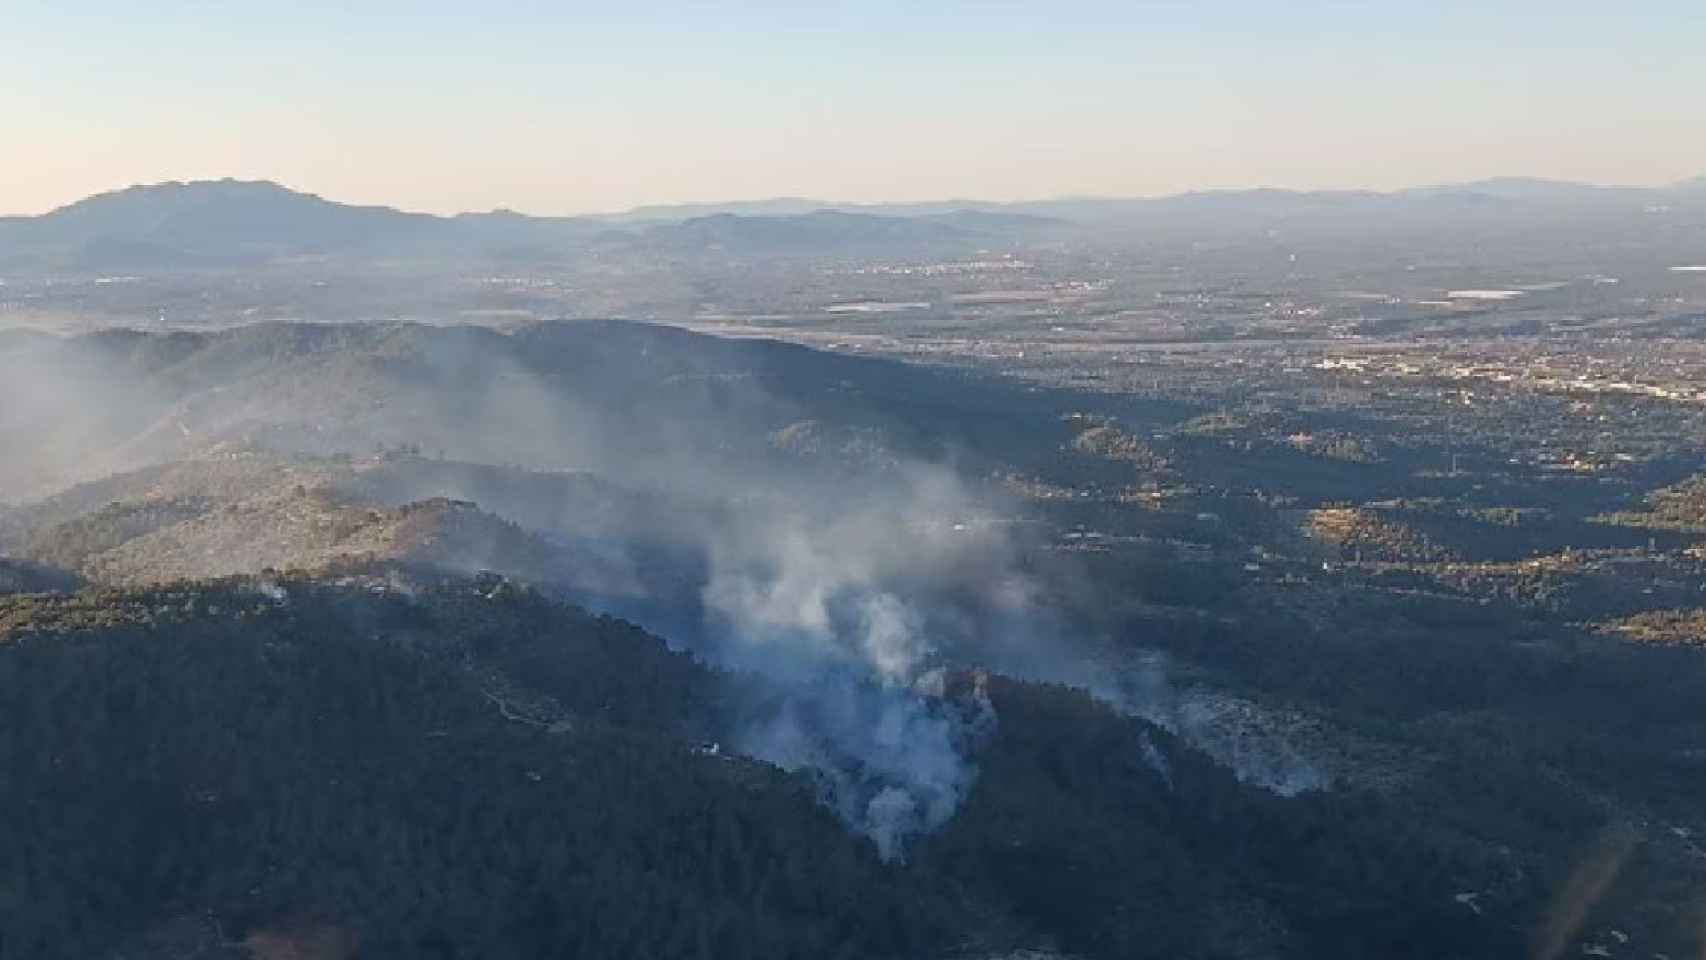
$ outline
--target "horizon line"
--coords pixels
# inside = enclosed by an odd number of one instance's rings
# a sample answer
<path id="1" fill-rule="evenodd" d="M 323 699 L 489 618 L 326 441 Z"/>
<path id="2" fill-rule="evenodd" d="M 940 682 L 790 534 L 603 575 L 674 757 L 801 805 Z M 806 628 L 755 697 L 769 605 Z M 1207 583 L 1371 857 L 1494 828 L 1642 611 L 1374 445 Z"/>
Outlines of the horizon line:
<path id="1" fill-rule="evenodd" d="M 1497 183 L 1528 183 L 1612 191 L 1674 189 L 1706 180 L 1706 174 L 1653 183 L 1605 183 L 1521 174 L 1504 174 L 1462 181 L 1428 182 L 1387 189 L 1348 187 L 1297 188 L 1266 184 L 1226 187 L 1201 187 L 1171 192 L 1144 194 L 1095 193 L 1059 193 L 1020 199 L 994 200 L 965 197 L 847 201 L 791 194 L 776 194 L 757 197 L 645 202 L 625 208 L 562 213 L 534 213 L 506 206 L 443 213 L 411 209 L 388 203 L 336 199 L 274 178 L 212 177 L 138 182 L 91 193 L 35 213 L 0 213 L 0 220 L 39 219 L 92 200 L 138 190 L 220 184 L 267 186 L 341 206 L 387 210 L 407 215 L 451 219 L 467 216 L 510 214 L 536 219 L 570 219 L 605 220 L 672 208 L 717 207 L 795 202 L 816 205 L 813 211 L 944 205 L 1007 207 L 1049 203 L 1154 201 L 1204 195 L 1247 194 L 1251 193 L 1397 195 L 1416 191 L 1461 189 Z"/>

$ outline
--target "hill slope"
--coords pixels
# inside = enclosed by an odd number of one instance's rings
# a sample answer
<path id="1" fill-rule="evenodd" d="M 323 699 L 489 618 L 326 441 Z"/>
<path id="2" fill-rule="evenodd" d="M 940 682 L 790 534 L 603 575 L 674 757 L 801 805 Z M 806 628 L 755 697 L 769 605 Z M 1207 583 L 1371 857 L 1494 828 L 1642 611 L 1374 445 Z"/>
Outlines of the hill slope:
<path id="1" fill-rule="evenodd" d="M 977 753 L 983 775 L 964 813 L 900 864 L 886 865 L 815 802 L 811 779 L 694 747 L 766 707 L 760 681 L 711 671 L 631 626 L 553 603 L 497 580 L 415 579 L 399 569 L 351 570 L 340 586 L 297 578 L 249 578 L 66 598 L 0 598 L 0 703 L 15 720 L 0 733 L 0 853 L 0 957 L 96 956 L 184 914 L 214 916 L 230 944 L 313 934 L 354 944 L 361 957 L 530 955 L 569 950 L 577 956 L 969 956 L 1046 943 L 1089 956 L 1508 956 L 1517 946 L 1506 929 L 1451 901 L 1452 890 L 1495 881 L 1506 865 L 1451 828 L 1408 829 L 1409 804 L 1346 794 L 1283 799 L 1245 786 L 1157 728 L 1116 715 L 1079 692 L 964 674 L 939 694 L 954 702 L 986 699 L 1001 719 Z M 1501 911 L 1535 896 L 1526 883 L 1499 893 Z"/>

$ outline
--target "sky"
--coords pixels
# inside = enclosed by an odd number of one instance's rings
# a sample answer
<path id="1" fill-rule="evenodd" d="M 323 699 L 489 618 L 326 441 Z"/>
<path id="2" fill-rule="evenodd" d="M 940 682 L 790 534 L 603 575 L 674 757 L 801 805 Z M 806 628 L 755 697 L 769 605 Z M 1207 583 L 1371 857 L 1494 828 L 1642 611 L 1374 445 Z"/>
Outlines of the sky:
<path id="1" fill-rule="evenodd" d="M 31 214 L 130 183 L 225 177 L 269 179 L 335 199 L 443 213 L 504 207 L 543 215 L 611 211 L 641 204 L 796 196 L 851 202 L 961 198 L 1008 200 L 1078 195 L 1138 195 L 1259 186 L 1386 189 L 1510 174 L 1647 185 L 1706 174 L 1706 2 L 1253 2 L 867 0 L 857 3 L 465 2 L 225 3 L 0 0 L 0 213 Z"/>

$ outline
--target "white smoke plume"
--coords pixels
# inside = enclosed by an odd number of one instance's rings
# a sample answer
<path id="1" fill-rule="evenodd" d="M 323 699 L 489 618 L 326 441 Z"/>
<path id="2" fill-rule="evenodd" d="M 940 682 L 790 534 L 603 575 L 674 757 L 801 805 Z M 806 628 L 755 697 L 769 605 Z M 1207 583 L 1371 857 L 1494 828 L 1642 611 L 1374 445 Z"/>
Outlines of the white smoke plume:
<path id="1" fill-rule="evenodd" d="M 748 725 L 738 744 L 743 751 L 791 770 L 807 769 L 813 773 L 825 803 L 854 829 L 870 837 L 884 860 L 903 859 L 908 840 L 941 827 L 953 816 L 976 780 L 976 769 L 968 755 L 977 737 L 985 735 L 995 718 L 986 698 L 969 707 L 948 701 L 927 686 L 905 687 L 831 670 L 789 692 L 771 714 Z"/>
<path id="2" fill-rule="evenodd" d="M 883 859 L 903 858 L 908 840 L 942 826 L 956 811 L 977 777 L 969 752 L 994 721 L 993 709 L 983 696 L 968 705 L 944 697 L 940 646 L 932 636 L 933 622 L 946 622 L 940 598 L 931 594 L 955 557 L 977 548 L 986 558 L 990 540 L 967 534 L 967 524 L 941 521 L 968 515 L 970 500 L 943 474 L 918 467 L 897 480 L 889 499 L 827 518 L 806 513 L 774 518 L 772 525 L 714 541 L 703 600 L 720 660 L 784 684 L 785 694 L 742 732 L 739 745 L 745 752 L 787 768 L 812 770 L 824 801 L 849 825 L 872 839 Z"/>
<path id="3" fill-rule="evenodd" d="M 1265 709 L 1255 702 L 1209 688 L 1177 685 L 1170 677 L 1167 659 L 1158 653 L 1135 656 L 1124 669 L 1109 672 L 1085 684 L 1096 696 L 1123 713 L 1149 721 L 1184 740 L 1230 770 L 1242 782 L 1286 797 L 1330 787 L 1332 780 L 1319 762 L 1298 745 L 1299 727 L 1308 724 L 1307 718 Z M 1160 752 L 1145 740 L 1145 759 L 1169 783 L 1171 774 L 1156 764 Z"/>
<path id="4" fill-rule="evenodd" d="M 1048 610 L 1004 519 L 1019 513 L 942 463 L 888 449 L 876 428 L 854 427 L 844 445 L 808 411 L 764 388 L 767 363 L 796 364 L 803 355 L 732 354 L 722 345 L 647 327 L 598 327 L 590 338 L 566 327 L 546 329 L 523 350 L 508 336 L 483 329 L 275 326 L 190 340 L 128 336 L 0 358 L 0 436 L 13 456 L 0 467 L 0 497 L 37 494 L 42 486 L 188 455 L 211 441 L 259 437 L 291 450 L 325 455 L 403 446 L 443 453 L 445 461 L 386 479 L 366 495 L 464 498 L 539 531 L 582 558 L 565 564 L 564 579 L 618 586 L 588 587 L 582 602 L 629 617 L 717 664 L 761 677 L 771 696 L 750 712 L 737 744 L 751 755 L 815 775 L 824 801 L 889 859 L 904 858 L 909 841 L 948 822 L 976 782 L 974 747 L 996 721 L 988 699 L 944 696 L 943 669 L 984 665 L 1022 678 L 1074 683 L 1195 743 L 1254 783 L 1287 793 L 1319 784 L 1308 763 L 1257 737 L 1224 734 L 1240 717 L 1224 700 L 1174 689 L 1159 664 L 1136 669 L 1140 682 L 1114 684 Z M 564 484 L 565 471 L 592 471 L 620 493 L 606 497 L 595 484 Z M 857 462 L 844 468 L 832 457 L 848 452 Z M 798 449 L 765 447 L 779 437 Z"/>

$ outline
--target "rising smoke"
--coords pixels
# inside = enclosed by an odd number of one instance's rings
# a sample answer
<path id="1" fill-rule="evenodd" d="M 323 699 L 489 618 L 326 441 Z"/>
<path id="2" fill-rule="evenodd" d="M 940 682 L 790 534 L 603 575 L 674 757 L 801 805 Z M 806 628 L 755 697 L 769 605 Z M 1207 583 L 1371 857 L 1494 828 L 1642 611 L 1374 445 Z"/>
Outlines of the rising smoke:
<path id="1" fill-rule="evenodd" d="M 778 516 L 767 526 L 749 525 L 709 543 L 710 575 L 702 593 L 714 658 L 781 684 L 783 693 L 740 731 L 738 744 L 746 752 L 786 768 L 813 770 L 825 802 L 853 827 L 871 837 L 886 860 L 902 856 L 909 838 L 937 829 L 955 813 L 977 776 L 970 752 L 996 721 L 987 696 L 950 700 L 944 689 L 945 661 L 932 624 L 956 621 L 938 589 L 946 571 L 986 566 L 992 539 L 970 531 L 971 499 L 944 473 L 916 466 L 889 480 L 890 496 L 868 507 L 839 514 Z M 984 597 L 984 610 L 999 605 Z M 985 562 L 971 563 L 974 549 Z"/>
<path id="2" fill-rule="evenodd" d="M 817 425 L 825 401 L 775 393 L 766 385 L 812 357 L 688 338 L 678 331 L 620 325 L 548 327 L 529 335 L 395 325 L 359 327 L 265 326 L 182 340 L 79 341 L 0 360 L 0 431 L 14 452 L 0 481 L 0 495 L 19 495 L 240 440 L 322 455 L 404 445 L 468 463 L 365 477 L 363 495 L 399 502 L 433 495 L 469 499 L 554 538 L 573 557 L 556 573 L 585 603 L 630 616 L 716 664 L 762 680 L 732 737 L 742 752 L 815 777 L 824 802 L 890 860 L 904 857 L 909 841 L 948 822 L 976 783 L 975 747 L 999 721 L 986 695 L 947 696 L 947 671 L 978 664 L 1022 677 L 1081 684 L 1129 714 L 1145 717 L 1205 747 L 1251 782 L 1285 793 L 1320 785 L 1308 763 L 1224 731 L 1220 702 L 1174 691 L 1160 662 L 1146 663 L 1111 683 L 1044 605 L 1005 518 L 1018 512 L 934 457 L 886 445 L 876 427 L 860 426 L 842 446 Z M 814 459 L 777 446 L 777 438 L 810 444 Z M 1143 759 L 1168 780 L 1166 758 L 1150 748 Z M 482 464 L 549 472 L 524 479 Z M 502 568 L 504 557 L 468 558 Z"/>

